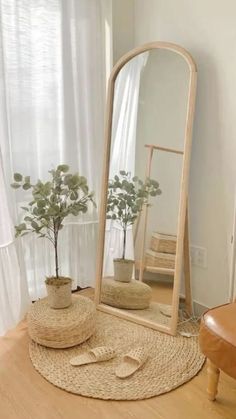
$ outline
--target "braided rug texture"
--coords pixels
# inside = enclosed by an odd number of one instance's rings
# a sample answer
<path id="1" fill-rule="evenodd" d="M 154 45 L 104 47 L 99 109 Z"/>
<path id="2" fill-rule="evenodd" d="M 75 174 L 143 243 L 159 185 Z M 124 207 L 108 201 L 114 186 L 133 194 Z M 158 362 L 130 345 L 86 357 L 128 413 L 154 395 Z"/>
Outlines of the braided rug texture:
<path id="1" fill-rule="evenodd" d="M 69 392 L 89 397 L 108 400 L 134 400 L 150 398 L 170 391 L 188 381 L 198 373 L 204 362 L 204 358 L 199 349 L 197 337 L 186 338 L 179 334 L 175 337 L 144 327 L 105 313 L 98 312 L 97 317 L 96 332 L 91 338 L 82 344 L 68 349 L 54 349 L 45 347 L 31 341 L 29 348 L 32 362 L 35 368 L 43 377 L 56 386 Z M 115 372 L 116 367 L 120 364 L 122 356 L 133 348 L 143 346 L 149 350 L 149 358 L 142 368 L 129 378 L 123 379 L 116 377 Z M 105 345 L 113 347 L 116 351 L 117 355 L 114 359 L 104 362 L 76 367 L 70 365 L 69 360 L 73 357 L 81 354 L 91 348 Z M 197 335 L 198 327 L 188 322 L 179 326 L 179 331 L 190 332 Z"/>

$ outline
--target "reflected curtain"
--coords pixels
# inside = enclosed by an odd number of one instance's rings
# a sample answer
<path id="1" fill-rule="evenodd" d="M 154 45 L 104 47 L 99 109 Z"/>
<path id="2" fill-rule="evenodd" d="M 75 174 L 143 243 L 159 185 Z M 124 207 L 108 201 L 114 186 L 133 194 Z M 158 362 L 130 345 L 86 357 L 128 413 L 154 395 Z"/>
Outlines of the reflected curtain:
<path id="1" fill-rule="evenodd" d="M 135 165 L 136 132 L 137 126 L 137 122 L 139 99 L 139 91 L 141 75 L 143 69 L 147 61 L 149 52 L 137 56 L 133 59 L 126 63 L 119 73 L 115 83 L 114 103 L 112 123 L 112 143 L 110 164 L 109 177 L 110 179 L 119 174 L 119 170 L 124 170 L 130 173 L 131 177 L 134 176 Z M 123 246 L 123 230 L 117 221 L 107 220 L 106 225 L 104 260 L 104 275 L 109 276 L 114 276 L 113 263 L 113 258 L 121 258 Z M 130 259 L 134 259 L 134 252 L 132 227 L 129 227 L 127 232 L 126 253 L 126 258 Z"/>
<path id="2" fill-rule="evenodd" d="M 52 275 L 54 271 L 54 258 L 52 246 L 44 239 L 39 239 L 34 235 L 28 235 L 13 242 L 11 222 L 19 223 L 24 215 L 20 207 L 30 200 L 30 193 L 21 190 L 13 191 L 9 186 L 15 171 L 31 176 L 32 183 L 39 178 L 46 180 L 49 176 L 48 171 L 59 164 L 66 163 L 70 165 L 71 171 L 77 171 L 87 178 L 90 189 L 95 191 L 95 199 L 98 204 L 100 185 L 102 158 L 104 109 L 106 72 L 108 65 L 106 58 L 106 42 L 110 27 L 110 2 L 105 0 L 0 0 L 0 83 L 1 91 L 0 114 L 0 144 L 2 155 L 2 168 L 6 180 L 5 187 L 1 183 L 0 195 L 1 204 L 4 195 L 5 209 L 1 213 L 1 224 L 11 231 L 10 237 L 1 237 L 0 265 L 1 283 L 1 314 L 11 312 L 13 306 L 20 306 L 20 298 L 27 299 L 27 287 L 22 285 L 26 277 L 30 298 L 34 300 L 45 295 L 44 275 Z M 95 276 L 96 243 L 98 218 L 97 209 L 90 207 L 88 212 L 82 216 L 67 219 L 59 238 L 60 273 L 73 278 L 73 288 L 93 285 Z M 11 324 L 5 322 L 0 333 Z M 13 314 L 12 321 L 20 316 Z M 8 215 L 5 207 L 8 200 Z M 13 293 L 13 282 L 16 287 Z"/>

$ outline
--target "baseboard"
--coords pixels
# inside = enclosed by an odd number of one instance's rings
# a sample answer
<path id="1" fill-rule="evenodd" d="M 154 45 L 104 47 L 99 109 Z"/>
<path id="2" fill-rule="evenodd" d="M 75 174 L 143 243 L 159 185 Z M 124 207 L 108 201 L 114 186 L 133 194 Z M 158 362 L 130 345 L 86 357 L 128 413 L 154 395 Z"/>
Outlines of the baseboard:
<path id="1" fill-rule="evenodd" d="M 202 304 L 194 300 L 193 301 L 193 310 L 194 316 L 199 317 L 201 317 L 208 309 L 209 311 L 209 307 L 205 306 Z M 180 304 L 183 303 L 184 305 L 185 301 L 185 295 L 181 294 L 180 295 Z"/>
<path id="2" fill-rule="evenodd" d="M 207 307 L 199 303 L 200 302 L 193 301 L 193 307 L 194 315 L 197 317 L 201 317 L 208 309 L 209 311 L 209 307 Z"/>

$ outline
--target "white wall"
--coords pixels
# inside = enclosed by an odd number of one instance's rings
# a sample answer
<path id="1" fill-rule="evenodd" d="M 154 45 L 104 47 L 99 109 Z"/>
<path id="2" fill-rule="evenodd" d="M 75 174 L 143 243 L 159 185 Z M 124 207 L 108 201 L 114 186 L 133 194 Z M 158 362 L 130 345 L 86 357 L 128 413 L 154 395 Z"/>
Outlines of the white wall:
<path id="1" fill-rule="evenodd" d="M 236 0 L 229 0 L 225 3 L 221 0 L 199 0 L 195 2 L 186 0 L 134 0 L 134 39 L 132 30 L 129 26 L 130 37 L 125 46 L 124 27 L 124 16 L 127 16 L 126 1 L 113 0 L 116 19 L 116 29 L 114 33 L 115 60 L 120 57 L 121 53 L 128 51 L 133 44 L 137 46 L 150 41 L 160 40 L 173 42 L 182 45 L 193 55 L 198 67 L 198 86 L 193 141 L 190 186 L 191 243 L 207 248 L 208 256 L 208 264 L 207 269 L 193 267 L 193 291 L 194 299 L 203 305 L 212 306 L 226 302 L 229 290 L 230 240 L 232 227 L 233 209 L 236 169 L 235 159 L 236 153 L 236 126 L 235 122 L 236 102 L 235 82 L 236 72 L 236 55 L 235 51 L 236 31 L 235 17 L 236 13 Z M 131 6 L 129 1 L 129 16 Z M 129 19 L 130 26 L 133 19 Z M 116 14 L 118 8 L 120 14 Z"/>
<path id="2" fill-rule="evenodd" d="M 113 53 L 114 63 L 123 55 L 128 51 L 133 48 L 134 42 L 134 4 L 135 0 L 112 0 L 113 31 Z"/>
<path id="3" fill-rule="evenodd" d="M 183 57 L 171 51 L 165 50 L 154 50 L 149 53 L 146 64 L 141 74 L 139 98 L 139 105 L 137 123 L 136 153 L 135 160 L 136 167 L 135 174 L 144 179 L 145 175 L 148 156 L 148 151 L 144 144 L 152 144 L 160 146 L 183 150 L 184 146 L 185 124 L 188 99 L 189 81 L 190 75 L 188 66 Z M 150 176 L 159 182 L 162 194 L 151 201 L 151 207 L 149 208 L 146 239 L 147 247 L 150 247 L 150 243 L 151 233 L 157 231 L 162 233 L 176 235 L 179 205 L 180 188 L 180 184 L 182 169 L 182 156 L 170 153 L 160 152 L 155 151 L 153 156 Z M 178 116 L 175 110 L 178 109 Z"/>

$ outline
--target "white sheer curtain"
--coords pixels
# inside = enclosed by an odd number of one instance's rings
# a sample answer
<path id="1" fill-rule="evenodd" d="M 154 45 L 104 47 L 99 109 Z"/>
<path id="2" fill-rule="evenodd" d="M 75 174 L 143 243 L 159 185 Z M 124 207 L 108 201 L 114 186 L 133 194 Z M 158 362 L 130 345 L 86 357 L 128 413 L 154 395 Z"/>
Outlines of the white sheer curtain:
<path id="1" fill-rule="evenodd" d="M 72 171 L 77 171 L 87 177 L 90 188 L 95 191 L 95 198 L 98 203 L 101 173 L 106 69 L 107 69 L 105 36 L 109 31 L 109 0 L 0 0 L 0 83 L 1 91 L 0 114 L 0 143 L 7 196 L 11 213 L 6 217 L 6 211 L 0 213 L 3 225 L 10 229 L 10 216 L 15 224 L 21 220 L 22 212 L 20 208 L 29 198 L 28 192 L 14 191 L 9 187 L 14 172 L 19 172 L 31 176 L 32 180 L 47 179 L 49 169 L 61 163 L 68 163 Z M 21 297 L 13 292 L 14 287 L 21 286 L 26 278 L 31 299 L 35 299 L 45 295 L 44 277 L 54 273 L 53 254 L 51 244 L 30 234 L 7 246 L 9 240 L 1 237 L 0 245 L 4 247 L 0 254 L 1 302 L 0 315 L 10 309 L 13 303 L 17 305 Z M 73 286 L 88 286 L 94 284 L 97 228 L 98 218 L 96 209 L 91 208 L 84 216 L 67 220 L 66 225 L 61 234 L 59 246 L 60 262 L 60 272 L 73 278 L 74 282 Z M 12 301 L 7 300 L 6 283 L 11 283 Z M 4 189 L 1 183 L 0 201 L 2 204 Z M 11 266 L 11 272 L 5 268 Z"/>
<path id="2" fill-rule="evenodd" d="M 130 173 L 134 177 L 137 120 L 139 99 L 139 93 L 141 74 L 148 58 L 148 52 L 136 56 L 126 64 L 119 73 L 115 83 L 114 106 L 112 124 L 112 146 L 109 175 L 110 179 L 114 177 L 120 170 L 124 170 Z M 107 220 L 106 225 L 105 250 L 104 253 L 104 275 L 111 276 L 114 274 L 113 265 L 113 258 L 121 258 L 123 246 L 123 232 L 121 226 L 115 221 Z M 132 227 L 127 230 L 126 258 L 133 259 L 134 253 Z"/>
<path id="3" fill-rule="evenodd" d="M 16 322 L 21 318 L 28 306 L 29 302 L 29 298 L 23 266 L 20 266 L 20 252 L 17 256 L 17 250 L 14 244 L 14 233 L 8 205 L 2 164 L 1 153 L 0 154 L 0 291 L 0 336 L 8 329 L 15 325 Z"/>

